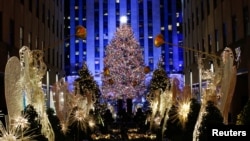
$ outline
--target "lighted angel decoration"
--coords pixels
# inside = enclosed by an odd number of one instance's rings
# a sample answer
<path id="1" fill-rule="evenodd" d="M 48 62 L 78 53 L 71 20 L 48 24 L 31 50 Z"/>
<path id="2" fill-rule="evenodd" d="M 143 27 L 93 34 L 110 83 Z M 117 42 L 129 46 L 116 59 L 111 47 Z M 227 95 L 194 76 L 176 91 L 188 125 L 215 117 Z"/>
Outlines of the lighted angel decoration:
<path id="1" fill-rule="evenodd" d="M 62 79 L 58 82 L 54 84 L 53 89 L 54 97 L 56 105 L 55 106 L 56 112 L 60 120 L 63 133 L 65 133 L 69 131 L 68 127 L 76 122 L 78 127 L 82 130 L 86 130 L 87 127 L 90 123 L 92 127 L 93 125 L 93 120 L 92 120 L 90 115 L 89 114 L 91 110 L 94 110 L 94 105 L 96 101 L 96 98 L 94 92 L 88 89 L 82 89 L 81 85 L 82 86 L 87 86 L 91 84 L 89 82 L 89 84 L 79 78 L 77 78 L 74 82 L 74 90 L 70 92 L 68 89 L 68 84 Z M 86 68 L 80 71 L 79 71 L 81 75 L 84 75 L 87 71 L 85 70 Z M 81 83 L 83 82 L 84 84 Z"/>
<path id="2" fill-rule="evenodd" d="M 236 83 L 237 71 L 237 67 L 235 64 L 235 57 L 233 52 L 231 48 L 227 47 L 223 50 L 222 57 L 223 64 L 222 71 L 222 76 L 220 90 L 221 88 L 220 95 L 221 93 L 221 98 L 218 104 L 218 106 L 222 114 L 224 119 L 224 123 L 227 123 L 228 121 L 228 114 L 232 99 L 235 88 Z"/>
<path id="3" fill-rule="evenodd" d="M 62 121 L 64 124 L 66 120 L 67 122 L 67 115 L 69 115 L 70 111 L 70 109 L 74 106 L 70 103 L 69 102 L 71 98 L 71 93 L 68 89 L 68 84 L 69 83 L 65 82 L 64 78 L 61 78 L 60 80 L 53 85 L 52 90 L 53 94 L 53 98 L 55 101 L 55 110 L 56 114 L 60 121 Z"/>
<path id="4" fill-rule="evenodd" d="M 199 129 L 202 118 L 202 116 L 205 112 L 205 107 L 207 102 L 209 101 L 213 101 L 220 111 L 223 117 L 225 125 L 228 121 L 228 114 L 232 99 L 236 83 L 236 77 L 237 69 L 235 64 L 237 60 L 239 61 L 240 56 L 236 57 L 239 59 L 235 59 L 234 53 L 233 52 L 231 48 L 227 47 L 225 47 L 221 55 L 220 61 L 220 65 L 219 66 L 216 62 L 219 60 L 215 60 L 218 58 L 214 58 L 216 67 L 214 72 L 210 73 L 203 73 L 202 78 L 208 80 L 207 82 L 207 86 L 202 92 L 203 95 L 201 101 L 202 101 L 200 110 L 193 134 L 193 140 L 197 140 L 199 133 L 198 129 Z M 209 71 L 202 68 L 204 72 L 209 72 Z M 238 55 L 240 55 L 239 52 Z M 199 62 L 202 63 L 202 61 Z"/>
<path id="5" fill-rule="evenodd" d="M 21 114 L 21 111 L 24 110 L 25 106 L 30 104 L 33 105 L 39 115 L 39 120 L 42 126 L 41 133 L 47 137 L 49 141 L 54 141 L 54 133 L 50 123 L 46 114 L 45 95 L 42 89 L 42 83 L 41 81 L 47 69 L 46 65 L 43 61 L 43 52 L 40 50 L 35 50 L 31 51 L 27 46 L 23 46 L 19 51 L 20 57 L 20 61 L 15 57 L 9 59 L 7 63 L 5 72 L 6 72 L 5 80 L 6 86 L 6 91 L 5 95 L 6 99 L 7 107 L 10 119 L 14 119 L 19 114 Z M 13 76 L 9 77 L 11 73 Z"/>

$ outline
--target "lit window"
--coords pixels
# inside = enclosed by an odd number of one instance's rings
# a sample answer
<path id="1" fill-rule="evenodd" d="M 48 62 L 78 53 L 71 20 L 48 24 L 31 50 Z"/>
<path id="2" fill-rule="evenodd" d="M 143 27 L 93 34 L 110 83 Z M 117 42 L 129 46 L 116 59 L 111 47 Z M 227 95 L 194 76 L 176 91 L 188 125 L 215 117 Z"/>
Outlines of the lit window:
<path id="1" fill-rule="evenodd" d="M 79 20 L 79 18 L 77 17 L 75 17 L 75 20 Z"/>
<path id="2" fill-rule="evenodd" d="M 176 15 L 177 19 L 179 17 L 179 13 L 177 11 Z"/>
<path id="3" fill-rule="evenodd" d="M 172 30 L 172 25 L 168 25 L 168 30 L 172 31 L 170 30 Z"/>
<path id="4" fill-rule="evenodd" d="M 165 31 L 165 27 L 161 27 L 162 32 L 164 29 Z"/>
<path id="5" fill-rule="evenodd" d="M 107 16 L 108 14 L 109 13 L 104 13 L 104 16 Z"/>
<path id="6" fill-rule="evenodd" d="M 108 39 L 108 35 L 106 34 L 104 34 L 104 39 Z"/>
<path id="7" fill-rule="evenodd" d="M 70 58 L 68 54 L 67 57 L 68 58 Z"/>
<path id="8" fill-rule="evenodd" d="M 67 27 L 70 29 L 70 26 Z"/>
<path id="9" fill-rule="evenodd" d="M 67 19 L 70 19 L 70 16 L 68 16 Z"/>
<path id="10" fill-rule="evenodd" d="M 149 40 L 150 39 L 154 38 L 152 36 L 148 36 Z"/>
<path id="11" fill-rule="evenodd" d="M 153 58 L 149 58 L 149 62 L 152 63 L 153 63 Z"/>
<path id="12" fill-rule="evenodd" d="M 95 60 L 95 64 L 99 64 L 99 60 Z"/>
<path id="13" fill-rule="evenodd" d="M 173 65 L 173 63 L 171 59 L 169 62 L 169 65 Z"/>
<path id="14" fill-rule="evenodd" d="M 116 3 L 119 3 L 120 1 L 121 0 L 116 0 Z"/>
<path id="15" fill-rule="evenodd" d="M 77 6 L 75 6 L 75 10 L 79 9 L 79 7 Z"/>
<path id="16" fill-rule="evenodd" d="M 75 40 L 75 43 L 79 43 L 79 40 Z"/>
<path id="17" fill-rule="evenodd" d="M 84 51 L 83 54 L 86 55 L 86 51 Z"/>
<path id="18" fill-rule="evenodd" d="M 176 24 L 177 27 L 180 25 L 178 21 Z"/>
<path id="19" fill-rule="evenodd" d="M 75 55 L 79 55 L 79 51 L 77 51 L 76 50 Z"/>

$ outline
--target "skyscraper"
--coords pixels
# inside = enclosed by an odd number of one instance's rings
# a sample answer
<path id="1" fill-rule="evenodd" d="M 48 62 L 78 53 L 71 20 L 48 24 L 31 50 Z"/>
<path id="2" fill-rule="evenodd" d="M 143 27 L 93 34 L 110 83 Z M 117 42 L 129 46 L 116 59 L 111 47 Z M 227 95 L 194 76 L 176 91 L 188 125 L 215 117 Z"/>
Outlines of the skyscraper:
<path id="1" fill-rule="evenodd" d="M 86 61 L 89 69 L 97 81 L 101 82 L 100 74 L 102 73 L 103 67 L 103 59 L 105 55 L 105 48 L 113 37 L 114 34 L 117 28 L 120 24 L 120 18 L 125 16 L 127 18 L 127 22 L 133 29 L 135 37 L 140 43 L 140 45 L 143 49 L 145 64 L 149 66 L 153 70 L 158 67 L 158 61 L 162 58 L 164 63 L 164 67 L 168 73 L 182 72 L 183 58 L 183 54 L 182 49 L 168 44 L 164 44 L 160 47 L 154 47 L 154 37 L 158 34 L 162 34 L 166 42 L 169 42 L 175 45 L 182 45 L 182 23 L 181 0 L 73 0 L 65 2 L 65 35 L 69 36 L 74 34 L 76 25 L 81 25 L 87 28 L 87 36 L 86 40 L 82 40 L 75 37 L 70 38 L 65 44 L 65 68 L 67 76 L 71 76 L 78 75 L 77 72 L 82 65 L 84 61 Z"/>

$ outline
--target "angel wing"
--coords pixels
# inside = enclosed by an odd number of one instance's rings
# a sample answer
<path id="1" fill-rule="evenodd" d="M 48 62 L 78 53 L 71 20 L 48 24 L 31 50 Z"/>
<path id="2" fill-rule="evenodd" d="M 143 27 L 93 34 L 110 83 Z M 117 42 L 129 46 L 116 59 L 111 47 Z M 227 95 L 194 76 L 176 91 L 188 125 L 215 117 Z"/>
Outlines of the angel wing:
<path id="1" fill-rule="evenodd" d="M 237 71 L 236 66 L 234 66 L 234 57 L 231 49 L 227 47 L 226 47 L 223 53 L 223 64 L 224 62 L 223 71 L 222 69 L 223 74 L 221 84 L 221 98 L 219 102 L 219 108 L 224 118 L 224 123 L 227 123 L 228 115 L 233 95 L 235 88 L 236 83 Z"/>
<path id="2" fill-rule="evenodd" d="M 9 118 L 14 118 L 20 115 L 22 110 L 24 109 L 23 102 L 23 98 L 22 93 L 20 88 L 16 85 L 20 78 L 21 66 L 19 59 L 17 57 L 13 56 L 8 61 L 5 68 L 5 80 L 4 78 L 5 84 L 5 96 L 7 107 Z"/>

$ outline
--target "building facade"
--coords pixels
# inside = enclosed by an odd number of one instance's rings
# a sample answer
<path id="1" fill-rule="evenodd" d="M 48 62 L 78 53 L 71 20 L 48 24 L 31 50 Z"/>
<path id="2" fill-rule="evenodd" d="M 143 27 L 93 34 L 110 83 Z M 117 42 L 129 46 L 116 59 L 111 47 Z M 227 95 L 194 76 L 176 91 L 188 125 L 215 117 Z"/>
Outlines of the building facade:
<path id="1" fill-rule="evenodd" d="M 204 52 L 208 54 L 219 55 L 221 54 L 225 47 L 231 48 L 235 54 L 237 49 L 241 49 L 241 56 L 238 67 L 237 72 L 237 80 L 233 100 L 231 104 L 231 110 L 229 114 L 229 121 L 235 122 L 237 115 L 244 105 L 249 98 L 250 84 L 249 82 L 250 78 L 249 74 L 250 64 L 249 60 L 250 32 L 250 1 L 246 0 L 232 1 L 234 0 L 183 0 L 182 4 L 183 10 L 183 34 L 184 36 L 183 45 L 194 50 L 198 50 Z M 185 50 L 184 56 L 185 64 L 184 63 L 186 83 L 192 85 L 193 89 L 200 89 L 199 82 L 199 72 L 197 64 L 197 52 L 188 50 Z M 205 65 L 206 69 L 210 67 L 212 62 L 208 61 Z"/>
<path id="2" fill-rule="evenodd" d="M 160 47 L 154 47 L 154 38 L 156 35 L 161 33 L 164 37 L 166 41 L 176 45 L 182 44 L 182 23 L 181 0 L 73 0 L 71 1 L 65 2 L 65 35 L 69 36 L 75 34 L 75 28 L 79 25 L 86 27 L 87 32 L 87 36 L 86 40 L 82 40 L 75 37 L 70 38 L 65 44 L 65 68 L 67 76 L 71 76 L 78 75 L 78 70 L 82 65 L 84 61 L 86 61 L 89 69 L 97 81 L 101 82 L 101 74 L 103 70 L 103 61 L 105 48 L 113 37 L 113 36 L 120 24 L 120 19 L 123 15 L 127 17 L 127 23 L 132 27 L 135 37 L 143 48 L 144 54 L 145 65 L 148 65 L 153 70 L 158 67 L 157 65 L 160 58 L 162 58 L 164 62 L 164 67 L 168 73 L 178 73 L 183 71 L 183 54 L 182 49 L 168 44 L 164 44 Z"/>
<path id="3" fill-rule="evenodd" d="M 46 63 L 48 70 L 47 74 L 48 76 L 44 76 L 43 82 L 44 84 L 49 83 L 48 85 L 55 83 L 57 77 L 61 77 L 65 75 L 64 70 L 64 41 L 63 43 L 64 37 L 64 18 L 63 20 L 64 12 L 64 1 L 62 0 L 8 0 L 1 0 L 0 3 L 0 60 L 1 85 L 0 100 L 0 108 L 6 113 L 5 101 L 4 94 L 4 75 L 5 67 L 9 57 L 15 56 L 19 57 L 19 50 L 22 46 L 26 46 L 30 48 L 30 50 L 44 50 L 44 62 Z"/>

